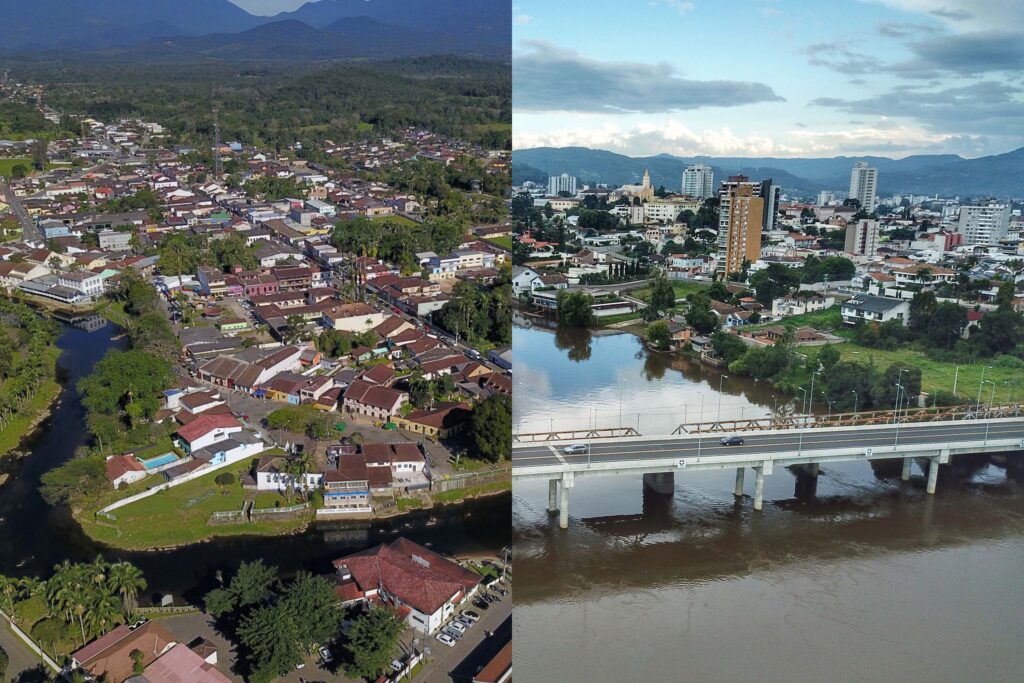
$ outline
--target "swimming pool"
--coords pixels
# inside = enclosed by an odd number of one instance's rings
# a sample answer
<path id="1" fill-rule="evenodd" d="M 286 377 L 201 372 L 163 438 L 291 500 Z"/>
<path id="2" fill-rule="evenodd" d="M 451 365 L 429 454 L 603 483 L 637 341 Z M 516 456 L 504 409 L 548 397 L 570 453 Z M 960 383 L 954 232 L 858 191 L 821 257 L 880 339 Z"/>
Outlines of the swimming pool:
<path id="1" fill-rule="evenodd" d="M 154 469 L 173 462 L 179 458 L 174 452 L 169 452 L 162 455 L 146 460 L 135 458 L 147 469 Z"/>

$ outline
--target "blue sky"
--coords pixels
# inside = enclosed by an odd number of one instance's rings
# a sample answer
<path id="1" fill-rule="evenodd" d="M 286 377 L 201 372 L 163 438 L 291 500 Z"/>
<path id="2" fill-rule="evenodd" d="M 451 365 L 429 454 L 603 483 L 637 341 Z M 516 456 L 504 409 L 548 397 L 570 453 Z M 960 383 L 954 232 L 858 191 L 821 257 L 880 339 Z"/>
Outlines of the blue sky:
<path id="1" fill-rule="evenodd" d="M 516 147 L 580 145 L 634 155 L 662 153 L 752 156 L 820 156 L 880 154 L 895 157 L 918 153 L 957 153 L 970 157 L 1005 152 L 1024 145 L 1024 41 L 1019 0 L 821 0 L 639 0 L 627 4 L 617 0 L 513 0 L 513 128 Z"/>

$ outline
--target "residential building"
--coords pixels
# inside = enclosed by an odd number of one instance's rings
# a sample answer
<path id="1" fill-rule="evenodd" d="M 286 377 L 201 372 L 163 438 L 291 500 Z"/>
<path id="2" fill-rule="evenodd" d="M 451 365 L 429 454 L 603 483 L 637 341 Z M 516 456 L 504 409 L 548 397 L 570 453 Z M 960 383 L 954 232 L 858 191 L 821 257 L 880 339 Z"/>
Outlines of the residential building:
<path id="1" fill-rule="evenodd" d="M 904 300 L 864 294 L 860 294 L 843 303 L 841 307 L 841 315 L 845 324 L 854 324 L 859 321 L 883 323 L 892 320 L 898 320 L 906 327 L 909 323 L 910 303 Z"/>
<path id="2" fill-rule="evenodd" d="M 964 244 L 970 245 L 987 244 L 994 244 L 1007 235 L 1011 211 L 1010 205 L 993 203 L 979 206 L 961 206 L 958 221 L 958 232 L 963 235 Z"/>
<path id="3" fill-rule="evenodd" d="M 109 230 L 104 230 L 97 233 L 98 245 L 101 250 L 110 251 L 123 251 L 131 248 L 132 233 L 128 232 L 124 232 Z"/>
<path id="4" fill-rule="evenodd" d="M 399 413 L 401 406 L 408 401 L 408 394 L 385 386 L 379 386 L 363 380 L 354 380 L 344 392 L 343 407 L 351 412 L 368 416 L 378 420 L 389 420 Z"/>
<path id="5" fill-rule="evenodd" d="M 164 654 L 146 666 L 143 673 L 129 678 L 125 683 L 230 683 L 231 679 L 216 668 L 216 650 L 212 649 L 212 660 L 210 654 L 205 658 L 201 655 L 213 646 L 207 645 L 197 647 L 199 652 L 183 644 L 179 643 L 174 645 Z"/>
<path id="6" fill-rule="evenodd" d="M 95 680 L 124 681 L 133 675 L 134 663 L 131 653 L 136 650 L 141 651 L 143 665 L 148 666 L 177 644 L 175 637 L 158 621 L 149 621 L 136 628 L 125 625 L 119 625 L 104 636 L 93 641 L 72 654 L 71 670 L 81 669 Z"/>
<path id="7" fill-rule="evenodd" d="M 67 287 L 76 291 L 87 297 L 99 297 L 104 291 L 103 278 L 100 274 L 82 270 L 84 271 L 74 271 L 58 274 L 58 284 L 63 287 Z"/>
<path id="8" fill-rule="evenodd" d="M 577 194 L 577 178 L 566 173 L 556 176 L 550 176 L 548 180 L 548 196 L 554 197 L 559 195 L 562 192 L 566 192 L 573 196 Z"/>
<path id="9" fill-rule="evenodd" d="M 384 314 L 365 303 L 357 302 L 335 306 L 323 312 L 323 324 L 330 329 L 358 333 L 371 329 L 381 324 L 385 318 Z"/>
<path id="10" fill-rule="evenodd" d="M 878 245 L 879 225 L 877 220 L 867 219 L 860 219 L 846 226 L 846 232 L 844 250 L 847 254 L 855 255 L 872 256 L 876 253 Z"/>
<path id="11" fill-rule="evenodd" d="M 388 545 L 382 545 L 335 560 L 337 592 L 345 602 L 379 601 L 396 609 L 410 627 L 422 633 L 431 634 L 455 613 L 457 607 L 474 594 L 479 584 L 479 575 L 440 555 L 405 538 L 400 538 Z"/>
<path id="12" fill-rule="evenodd" d="M 860 207 L 869 212 L 874 211 L 876 204 L 878 169 L 868 166 L 867 162 L 857 162 L 852 169 L 848 197 L 859 201 Z"/>
<path id="13" fill-rule="evenodd" d="M 686 167 L 682 176 L 682 194 L 690 197 L 694 197 L 703 200 L 713 196 L 713 182 L 714 174 L 711 166 L 703 164 L 695 164 Z"/>
<path id="14" fill-rule="evenodd" d="M 754 263 L 760 257 L 761 239 L 764 216 L 764 199 L 758 196 L 755 187 L 760 188 L 760 184 L 748 182 L 746 176 L 731 176 L 728 181 L 723 182 L 719 192 L 720 206 L 720 217 L 718 239 L 718 274 L 725 279 L 729 274 L 742 272 L 745 260 Z"/>

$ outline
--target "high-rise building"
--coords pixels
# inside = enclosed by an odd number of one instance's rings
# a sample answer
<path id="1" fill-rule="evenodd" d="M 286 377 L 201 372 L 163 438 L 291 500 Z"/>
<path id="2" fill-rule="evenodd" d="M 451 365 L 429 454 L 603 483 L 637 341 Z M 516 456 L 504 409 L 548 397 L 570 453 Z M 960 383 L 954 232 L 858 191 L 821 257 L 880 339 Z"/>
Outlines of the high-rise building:
<path id="1" fill-rule="evenodd" d="M 722 182 L 719 191 L 720 214 L 718 240 L 718 274 L 724 278 L 730 274 L 742 271 L 744 261 L 755 262 L 760 258 L 761 238 L 764 218 L 765 200 L 759 196 L 762 187 L 761 183 L 749 182 L 746 176 L 733 176 Z"/>
<path id="2" fill-rule="evenodd" d="M 567 192 L 574 196 L 577 191 L 577 181 L 576 177 L 568 175 L 566 172 L 558 176 L 550 176 L 548 182 L 548 196 L 557 196 L 562 192 Z"/>
<path id="3" fill-rule="evenodd" d="M 869 212 L 873 211 L 876 206 L 877 183 L 878 175 L 877 168 L 869 167 L 866 162 L 857 162 L 852 170 L 850 182 L 849 197 L 859 201 L 861 208 Z"/>
<path id="4" fill-rule="evenodd" d="M 1007 236 L 1011 211 L 1010 205 L 1005 204 L 992 204 L 981 206 L 960 206 L 958 232 L 963 235 L 965 244 L 992 244 Z"/>
<path id="5" fill-rule="evenodd" d="M 700 199 L 705 199 L 711 197 L 713 193 L 713 170 L 711 166 L 703 164 L 694 164 L 686 167 L 683 173 L 682 180 L 682 194 Z"/>
<path id="6" fill-rule="evenodd" d="M 844 252 L 853 255 L 873 256 L 877 252 L 879 229 L 878 220 L 860 219 L 847 225 Z"/>
<path id="7" fill-rule="evenodd" d="M 763 230 L 767 232 L 775 229 L 777 224 L 778 216 L 778 210 L 781 194 L 781 186 L 774 185 L 771 178 L 767 178 L 760 183 L 759 191 L 755 193 L 764 200 L 764 205 L 762 221 Z"/>

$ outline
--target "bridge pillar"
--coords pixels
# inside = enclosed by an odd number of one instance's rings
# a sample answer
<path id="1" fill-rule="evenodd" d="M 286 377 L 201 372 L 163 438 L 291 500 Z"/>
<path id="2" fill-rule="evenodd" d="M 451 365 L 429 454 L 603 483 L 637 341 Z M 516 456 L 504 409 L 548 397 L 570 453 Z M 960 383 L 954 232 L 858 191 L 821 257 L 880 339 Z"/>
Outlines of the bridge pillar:
<path id="1" fill-rule="evenodd" d="M 905 482 L 909 480 L 911 475 L 911 471 L 913 459 L 909 457 L 905 457 L 902 461 L 902 465 L 901 480 Z"/>
<path id="2" fill-rule="evenodd" d="M 555 513 L 558 509 L 558 479 L 549 479 L 548 510 L 549 513 Z"/>
<path id="3" fill-rule="evenodd" d="M 764 466 L 760 467 L 755 467 L 754 470 L 756 475 L 755 482 L 754 505 L 754 509 L 758 511 L 762 510 L 763 502 L 764 474 Z"/>
<path id="4" fill-rule="evenodd" d="M 643 475 L 643 483 L 644 487 L 658 494 L 669 496 L 673 495 L 675 491 L 674 478 L 674 473 L 670 472 L 665 472 L 661 473 L 649 473 Z"/>
<path id="5" fill-rule="evenodd" d="M 570 471 L 562 474 L 561 485 L 561 498 L 559 508 L 559 525 L 563 530 L 568 528 L 569 489 L 574 485 L 573 475 Z"/>
<path id="6" fill-rule="evenodd" d="M 929 458 L 928 475 L 926 491 L 929 494 L 934 494 L 936 490 L 940 458 L 936 457 Z"/>
<path id="7" fill-rule="evenodd" d="M 735 483 L 734 496 L 741 497 L 744 495 L 744 486 L 745 468 L 741 467 L 736 469 L 736 478 Z"/>
<path id="8" fill-rule="evenodd" d="M 806 463 L 805 470 L 807 475 L 813 477 L 818 477 L 820 469 L 818 463 Z"/>

